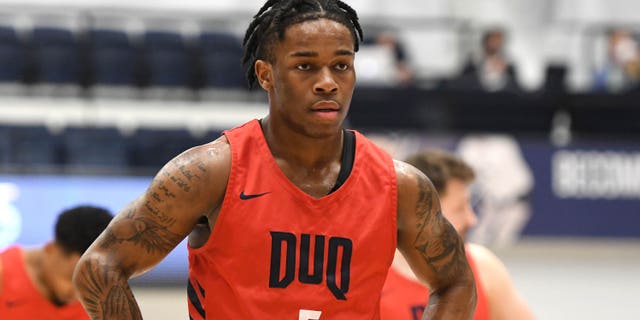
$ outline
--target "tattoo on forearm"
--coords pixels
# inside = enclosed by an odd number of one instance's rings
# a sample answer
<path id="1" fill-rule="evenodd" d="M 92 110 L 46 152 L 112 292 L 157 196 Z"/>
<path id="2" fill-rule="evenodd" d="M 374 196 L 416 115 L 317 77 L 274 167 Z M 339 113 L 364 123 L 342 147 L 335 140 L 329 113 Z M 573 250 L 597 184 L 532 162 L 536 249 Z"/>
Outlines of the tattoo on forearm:
<path id="1" fill-rule="evenodd" d="M 162 216 L 164 220 L 162 224 L 150 218 L 136 215 L 136 210 L 132 209 L 123 217 L 112 226 L 107 229 L 105 233 L 106 237 L 102 242 L 102 247 L 110 247 L 117 243 L 122 243 L 126 242 L 143 247 L 149 253 L 166 253 L 175 247 L 182 239 L 182 237 L 171 231 L 167 228 L 175 223 L 175 219 L 162 215 L 158 212 L 151 212 L 152 207 L 147 207 L 148 210 L 157 217 Z"/>
<path id="2" fill-rule="evenodd" d="M 450 279 L 460 272 L 461 269 L 465 267 L 463 245 L 455 230 L 442 214 L 439 207 L 434 202 L 435 191 L 430 183 L 423 178 L 416 176 L 419 186 L 419 199 L 416 210 L 420 221 L 418 225 L 419 231 L 418 235 L 414 243 L 415 248 L 420 252 L 427 263 L 437 272 L 439 277 L 445 279 Z"/>
<path id="3" fill-rule="evenodd" d="M 142 319 L 138 306 L 125 278 L 120 274 L 110 271 L 106 265 L 96 260 L 87 260 L 80 268 L 84 271 L 79 274 L 78 289 L 81 294 L 83 306 L 92 319 Z"/>

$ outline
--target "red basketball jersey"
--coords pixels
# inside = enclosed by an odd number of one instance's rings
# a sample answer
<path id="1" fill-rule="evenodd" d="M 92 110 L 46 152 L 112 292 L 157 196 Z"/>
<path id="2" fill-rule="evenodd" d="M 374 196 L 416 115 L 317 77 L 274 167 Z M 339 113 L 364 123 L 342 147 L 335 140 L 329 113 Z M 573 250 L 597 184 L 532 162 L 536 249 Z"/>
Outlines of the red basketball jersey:
<path id="1" fill-rule="evenodd" d="M 43 319 L 44 320 L 82 320 L 89 319 L 80 302 L 76 302 L 63 306 L 56 306 L 38 292 L 28 276 L 22 250 L 18 247 L 13 246 L 0 254 L 0 258 L 2 262 L 2 286 L 0 289 L 0 319 L 23 320 Z"/>
<path id="2" fill-rule="evenodd" d="M 396 244 L 397 187 L 394 165 L 391 157 L 357 132 L 354 164 L 350 175 L 339 189 L 319 199 L 313 198 L 294 185 L 283 173 L 270 152 L 258 121 L 254 120 L 224 133 L 231 144 L 232 164 L 223 204 L 209 240 L 203 247 L 197 249 L 189 248 L 190 275 L 188 292 L 190 316 L 194 319 L 239 320 L 271 319 L 336 320 L 379 319 L 379 305 L 380 293 L 393 257 Z"/>
<path id="3" fill-rule="evenodd" d="M 429 293 L 428 288 L 416 280 L 411 279 L 401 274 L 393 268 L 391 268 L 383 288 L 381 302 L 381 320 L 420 320 L 427 302 Z M 482 283 L 477 276 L 475 278 L 476 282 L 477 302 L 473 320 L 490 320 L 487 300 Z M 467 258 L 474 274 L 477 275 L 477 270 L 471 255 L 467 254 Z"/>

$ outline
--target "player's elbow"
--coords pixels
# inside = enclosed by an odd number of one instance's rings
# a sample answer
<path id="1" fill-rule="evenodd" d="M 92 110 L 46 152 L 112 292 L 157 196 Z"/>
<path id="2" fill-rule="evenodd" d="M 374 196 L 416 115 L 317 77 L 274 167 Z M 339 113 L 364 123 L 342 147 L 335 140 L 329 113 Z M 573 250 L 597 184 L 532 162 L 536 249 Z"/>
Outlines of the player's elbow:
<path id="1" fill-rule="evenodd" d="M 89 250 L 82 255 L 75 267 L 72 278 L 72 282 L 77 295 L 81 297 L 87 293 L 101 290 L 113 275 L 115 270 L 107 257 L 104 256 L 99 253 Z"/>
<path id="2" fill-rule="evenodd" d="M 457 274 L 457 276 L 452 278 L 450 282 L 441 291 L 441 296 L 445 296 L 456 301 L 458 306 L 461 310 L 466 310 L 472 315 L 477 303 L 477 298 L 476 283 L 471 268 L 467 266 L 466 268 L 461 268 Z M 466 315 L 468 313 L 462 313 Z M 461 317 L 465 319 L 467 317 Z"/>
<path id="3" fill-rule="evenodd" d="M 472 319 L 475 311 L 477 300 L 476 288 L 473 280 L 469 281 L 465 276 L 449 283 L 449 285 L 430 292 L 430 295 L 423 319 L 438 319 L 442 318 L 463 319 Z"/>
<path id="4" fill-rule="evenodd" d="M 75 267 L 72 277 L 72 282 L 75 290 L 78 295 L 81 296 L 87 284 L 87 280 L 90 278 L 91 270 L 91 265 L 95 264 L 91 255 L 86 253 L 82 255 Z"/>

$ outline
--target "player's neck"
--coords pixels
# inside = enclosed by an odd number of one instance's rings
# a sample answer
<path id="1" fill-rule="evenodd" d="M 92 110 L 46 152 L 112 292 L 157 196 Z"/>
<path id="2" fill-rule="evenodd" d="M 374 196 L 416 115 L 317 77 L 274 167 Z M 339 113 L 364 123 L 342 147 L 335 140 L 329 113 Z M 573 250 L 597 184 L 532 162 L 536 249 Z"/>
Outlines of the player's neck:
<path id="1" fill-rule="evenodd" d="M 46 285 L 44 278 L 44 272 L 43 261 L 45 253 L 44 252 L 44 248 L 34 248 L 32 249 L 25 249 L 24 254 L 25 264 L 27 273 L 36 290 L 44 296 L 47 297 L 49 296 L 49 291 Z"/>
<path id="2" fill-rule="evenodd" d="M 328 166 L 340 160 L 343 145 L 343 134 L 341 129 L 337 131 L 335 135 L 320 138 L 310 137 L 292 130 L 284 125 L 272 124 L 273 119 L 266 118 L 261 122 L 264 135 L 271 152 L 274 158 L 286 161 L 289 165 L 311 169 L 320 169 Z"/>

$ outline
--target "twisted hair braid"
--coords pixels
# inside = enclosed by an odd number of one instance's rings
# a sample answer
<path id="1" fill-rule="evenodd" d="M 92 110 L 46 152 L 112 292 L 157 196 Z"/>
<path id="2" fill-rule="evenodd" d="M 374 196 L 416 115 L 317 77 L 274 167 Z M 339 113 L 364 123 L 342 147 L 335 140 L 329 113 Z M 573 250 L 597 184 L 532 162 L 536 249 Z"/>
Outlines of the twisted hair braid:
<path id="1" fill-rule="evenodd" d="M 246 30 L 243 42 L 244 54 L 241 61 L 249 87 L 252 88 L 257 82 L 254 66 L 257 59 L 273 62 L 273 45 L 284 38 L 285 31 L 289 26 L 306 21 L 324 18 L 332 20 L 342 24 L 350 30 L 354 39 L 354 50 L 358 51 L 359 43 L 363 38 L 363 34 L 356 11 L 345 3 L 339 0 L 268 0 L 260 9 Z"/>

